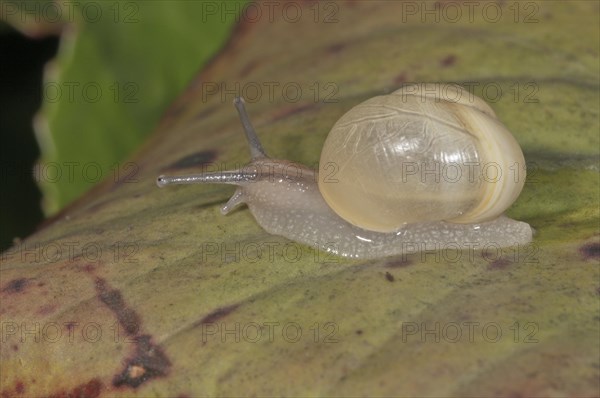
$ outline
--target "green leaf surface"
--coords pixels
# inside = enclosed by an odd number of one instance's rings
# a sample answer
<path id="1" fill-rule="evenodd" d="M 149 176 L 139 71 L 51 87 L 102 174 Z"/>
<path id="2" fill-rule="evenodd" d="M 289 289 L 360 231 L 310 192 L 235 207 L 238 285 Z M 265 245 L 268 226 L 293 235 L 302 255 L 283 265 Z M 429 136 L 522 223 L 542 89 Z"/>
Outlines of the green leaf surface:
<path id="1" fill-rule="evenodd" d="M 198 75 L 162 118 L 159 129 L 132 160 L 138 168 L 137 180 L 104 184 L 69 208 L 50 225 L 3 254 L 0 275 L 2 334 L 0 373 L 2 393 L 12 396 L 58 395 L 115 396 L 599 396 L 599 258 L 599 45 L 598 2 L 508 2 L 480 4 L 470 20 L 465 7 L 459 20 L 446 20 L 455 14 L 421 15 L 423 2 L 368 2 L 291 4 L 302 8 L 297 21 L 280 12 L 240 23 L 226 48 Z M 446 248 L 369 261 L 339 259 L 262 231 L 245 207 L 224 217 L 218 209 L 233 193 L 232 187 L 213 185 L 156 189 L 155 176 L 164 173 L 189 173 L 205 169 L 229 169 L 248 161 L 247 148 L 231 101 L 238 92 L 247 98 L 247 108 L 264 146 L 272 156 L 314 165 L 330 127 L 342 114 L 361 101 L 396 89 L 403 82 L 478 82 L 473 91 L 488 101 L 522 146 L 528 163 L 526 187 L 507 215 L 530 223 L 537 232 L 531 245 L 501 250 L 458 251 Z M 427 3 L 427 9 L 450 13 L 448 2 Z M 218 94 L 213 91 L 215 81 L 226 84 Z M 492 20 L 492 7 L 500 11 L 501 18 Z M 295 101 L 292 86 L 303 93 Z M 250 95 L 257 84 L 262 95 Z M 416 5 L 416 15 L 405 4 Z"/>
<path id="2" fill-rule="evenodd" d="M 47 68 L 43 90 L 43 105 L 41 113 L 36 121 L 36 133 L 43 153 L 35 175 L 44 195 L 43 208 L 47 215 L 54 214 L 102 180 L 134 179 L 138 169 L 132 164 L 124 161 L 152 130 L 167 106 L 189 82 L 191 78 L 224 43 L 244 1 L 228 2 L 230 13 L 221 13 L 221 5 L 209 2 L 186 1 L 110 2 L 84 1 L 57 3 L 58 13 L 68 24 L 63 34 L 58 57 Z M 41 20 L 49 17 L 48 7 L 39 6 Z"/>

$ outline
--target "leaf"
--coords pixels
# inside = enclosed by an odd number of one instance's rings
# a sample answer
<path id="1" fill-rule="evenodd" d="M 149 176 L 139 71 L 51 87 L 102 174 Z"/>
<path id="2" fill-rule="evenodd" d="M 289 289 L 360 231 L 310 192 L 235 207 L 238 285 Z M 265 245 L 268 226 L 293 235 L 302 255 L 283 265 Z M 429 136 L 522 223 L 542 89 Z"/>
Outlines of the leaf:
<path id="1" fill-rule="evenodd" d="M 68 27 L 63 34 L 61 46 L 56 61 L 47 67 L 43 91 L 44 104 L 35 124 L 37 137 L 42 151 L 42 158 L 34 173 L 44 195 L 43 208 L 46 215 L 52 215 L 104 179 L 116 181 L 125 178 L 132 178 L 137 172 L 135 165 L 123 161 L 144 139 L 156 124 L 163 110 L 188 83 L 193 74 L 222 46 L 244 1 L 231 2 L 228 6 L 231 12 L 224 14 L 212 3 L 180 1 L 174 2 L 106 2 L 84 1 L 80 2 L 60 2 L 32 7 L 32 11 L 39 10 L 39 21 L 51 19 L 51 14 L 61 16 Z"/>
<path id="2" fill-rule="evenodd" d="M 50 225 L 3 254 L 0 272 L 2 331 L 0 375 L 4 395 L 175 396 L 598 396 L 599 343 L 598 118 L 598 4 L 589 1 L 484 3 L 475 7 L 472 21 L 461 3 L 426 3 L 430 14 L 423 14 L 424 2 L 287 3 L 289 9 L 239 24 L 226 48 L 199 74 L 162 119 L 159 128 L 134 159 L 139 171 L 137 180 L 102 185 L 70 207 Z M 407 81 L 479 82 L 473 91 L 487 100 L 520 142 L 529 163 L 526 187 L 508 215 L 530 223 L 537 231 L 532 245 L 499 251 L 492 247 L 474 251 L 445 248 L 372 261 L 342 260 L 263 232 L 245 208 L 221 217 L 218 209 L 234 191 L 228 186 L 187 186 L 159 190 L 153 181 L 161 173 L 185 173 L 206 169 L 229 169 L 249 159 L 231 100 L 238 90 L 248 99 L 248 110 L 266 150 L 274 156 L 314 165 L 329 127 L 345 112 L 364 99 L 391 91 Z M 452 7 L 461 7 L 462 17 L 450 22 Z M 292 7 L 300 7 L 299 20 L 292 20 Z M 501 17 L 493 21 L 491 11 L 500 9 Z M 502 95 L 495 99 L 492 89 L 502 89 Z M 293 89 L 303 90 L 295 103 Z M 258 85 L 261 95 L 250 95 Z"/>

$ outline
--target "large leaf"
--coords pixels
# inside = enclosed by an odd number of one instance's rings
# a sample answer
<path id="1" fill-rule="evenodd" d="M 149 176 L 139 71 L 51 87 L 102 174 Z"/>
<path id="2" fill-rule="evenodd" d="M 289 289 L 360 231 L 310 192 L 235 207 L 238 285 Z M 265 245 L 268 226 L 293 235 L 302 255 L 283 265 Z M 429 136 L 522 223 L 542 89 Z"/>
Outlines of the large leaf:
<path id="1" fill-rule="evenodd" d="M 137 180 L 103 185 L 64 212 L 53 223 L 4 254 L 1 269 L 2 361 L 0 367 L 4 395 L 152 396 L 328 395 L 462 396 L 597 396 L 599 371 L 598 176 L 598 3 L 575 2 L 477 3 L 470 19 L 466 4 L 457 20 L 450 13 L 458 3 L 367 2 L 290 4 L 286 15 L 276 7 L 272 19 L 266 15 L 240 24 L 226 49 L 195 79 L 162 120 L 159 130 L 136 156 Z M 532 245 L 501 251 L 454 251 L 446 248 L 373 261 L 341 260 L 263 232 L 245 208 L 222 217 L 218 208 L 234 191 L 226 186 L 155 188 L 157 174 L 234 167 L 249 159 L 231 100 L 238 90 L 247 97 L 249 112 L 268 152 L 277 157 L 314 165 L 329 128 L 348 109 L 367 98 L 393 90 L 406 81 L 478 82 L 474 92 L 484 97 L 520 141 L 530 166 L 524 193 L 507 213 L 534 226 L 536 235 Z M 301 87 L 302 93 L 294 103 L 292 86 Z M 301 7 L 301 15 L 294 21 L 291 7 Z M 232 92 L 210 90 L 222 83 Z M 256 85 L 263 88 L 262 95 L 251 96 Z"/>
<path id="2" fill-rule="evenodd" d="M 35 124 L 42 155 L 34 175 L 44 195 L 43 211 L 51 216 L 105 178 L 114 181 L 137 173 L 136 165 L 123 161 L 143 140 L 156 124 L 165 108 L 188 83 L 194 74 L 224 43 L 245 1 L 236 1 L 225 4 L 188 1 L 153 1 L 101 2 L 84 0 L 80 2 L 59 1 L 7 2 L 2 4 L 3 15 L 27 34 L 38 35 L 48 31 L 63 29 L 61 46 L 56 60 L 48 66 L 42 91 L 43 106 Z"/>

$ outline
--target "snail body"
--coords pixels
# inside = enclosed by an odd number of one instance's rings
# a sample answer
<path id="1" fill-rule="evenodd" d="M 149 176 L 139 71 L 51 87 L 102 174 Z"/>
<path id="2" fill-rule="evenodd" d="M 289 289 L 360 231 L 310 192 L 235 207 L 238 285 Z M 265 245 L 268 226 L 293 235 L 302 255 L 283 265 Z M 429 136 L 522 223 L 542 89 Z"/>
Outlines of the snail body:
<path id="1" fill-rule="evenodd" d="M 438 93 L 443 88 L 452 101 L 442 99 L 431 90 L 425 92 L 417 85 L 405 87 L 389 95 L 374 97 L 354 107 L 336 122 L 326 140 L 321 155 L 319 172 L 286 160 L 271 159 L 266 154 L 249 120 L 241 97 L 234 101 L 249 144 L 252 160 L 248 165 L 238 170 L 182 176 L 159 176 L 156 184 L 229 183 L 239 187 L 220 211 L 225 214 L 245 202 L 259 225 L 268 232 L 345 257 L 374 258 L 450 247 L 458 249 L 480 249 L 490 245 L 502 247 L 529 243 L 532 238 L 532 228 L 527 224 L 501 215 L 517 198 L 524 184 L 524 173 L 516 175 L 508 172 L 511 168 L 524 166 L 523 154 L 517 142 L 484 101 L 453 85 L 435 85 Z M 485 175 L 492 168 L 492 177 Z"/>

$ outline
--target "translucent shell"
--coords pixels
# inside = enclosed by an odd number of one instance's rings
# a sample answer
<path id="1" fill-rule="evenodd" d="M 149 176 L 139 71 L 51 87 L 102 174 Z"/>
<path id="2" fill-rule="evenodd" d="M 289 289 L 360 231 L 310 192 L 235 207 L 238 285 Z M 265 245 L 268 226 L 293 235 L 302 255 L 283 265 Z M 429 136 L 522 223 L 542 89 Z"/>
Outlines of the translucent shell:
<path id="1" fill-rule="evenodd" d="M 525 178 L 525 163 L 522 151 L 514 138 L 484 101 L 458 86 L 445 84 L 420 84 L 405 87 L 389 95 L 374 97 L 354 107 L 338 120 L 329 134 L 321 153 L 318 185 L 324 200 L 341 217 L 350 223 L 367 230 L 382 232 L 396 231 L 407 224 L 431 221 L 446 221 L 456 223 L 476 223 L 493 219 L 501 215 L 518 197 L 523 187 Z"/>

